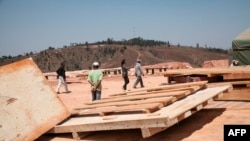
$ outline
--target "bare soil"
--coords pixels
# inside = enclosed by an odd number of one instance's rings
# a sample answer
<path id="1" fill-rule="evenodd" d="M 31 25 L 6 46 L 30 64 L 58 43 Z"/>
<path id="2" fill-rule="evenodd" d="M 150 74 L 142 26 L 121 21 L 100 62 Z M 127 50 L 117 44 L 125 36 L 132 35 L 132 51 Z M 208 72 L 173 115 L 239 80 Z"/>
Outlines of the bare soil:
<path id="1" fill-rule="evenodd" d="M 83 104 L 92 101 L 91 96 L 90 86 L 88 82 L 87 81 L 87 77 L 82 77 L 80 78 L 68 78 L 68 87 L 71 92 L 72 93 L 64 93 L 64 90 L 65 91 L 63 86 L 61 86 L 60 90 L 61 94 L 58 94 L 59 97 L 68 109 L 70 110 L 74 108 L 82 107 Z M 103 77 L 102 84 L 103 89 L 102 92 L 102 98 L 108 97 L 110 94 L 119 93 L 124 91 L 122 88 L 124 81 L 123 83 L 123 78 L 119 75 L 109 75 Z M 153 87 L 161 84 L 162 83 L 167 83 L 167 78 L 164 77 L 160 75 L 145 75 L 144 77 L 143 75 L 143 80 L 145 87 Z M 130 77 L 129 75 L 130 82 L 127 86 L 128 91 L 129 90 L 134 90 L 133 85 L 135 81 L 136 77 L 132 75 Z M 53 80 L 49 81 L 52 87 L 56 88 L 57 82 L 57 80 Z M 138 84 L 136 89 L 140 89 L 140 84 Z"/>

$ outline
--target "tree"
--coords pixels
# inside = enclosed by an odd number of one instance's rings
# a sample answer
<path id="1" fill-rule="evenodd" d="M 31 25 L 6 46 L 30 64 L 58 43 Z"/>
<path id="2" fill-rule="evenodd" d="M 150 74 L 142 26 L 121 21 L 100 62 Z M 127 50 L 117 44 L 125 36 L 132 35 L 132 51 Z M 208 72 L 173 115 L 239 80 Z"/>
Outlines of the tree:
<path id="1" fill-rule="evenodd" d="M 112 38 L 108 38 L 107 40 L 107 44 L 113 44 L 113 39 Z"/>
<path id="2" fill-rule="evenodd" d="M 86 40 L 85 45 L 88 47 L 89 44 Z"/>
<path id="3" fill-rule="evenodd" d="M 196 46 L 196 48 L 199 48 L 199 43 L 197 43 Z"/>
<path id="4" fill-rule="evenodd" d="M 167 45 L 169 48 L 170 46 L 170 42 L 168 40 Z"/>

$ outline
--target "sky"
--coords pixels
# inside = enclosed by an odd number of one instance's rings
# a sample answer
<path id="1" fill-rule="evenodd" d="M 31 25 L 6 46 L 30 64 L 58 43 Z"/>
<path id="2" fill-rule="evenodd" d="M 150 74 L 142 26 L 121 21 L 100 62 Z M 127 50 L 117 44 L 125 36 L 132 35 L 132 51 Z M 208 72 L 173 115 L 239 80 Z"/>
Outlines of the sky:
<path id="1" fill-rule="evenodd" d="M 70 45 L 72 43 L 91 43 L 106 40 L 110 38 L 117 41 L 140 37 L 144 39 L 165 41 L 177 45 L 177 44 L 196 47 L 197 42 L 200 47 L 213 47 L 225 49 L 230 49 L 232 45 L 232 40 L 245 30 L 250 27 L 250 0 L 0 0 L 0 56 L 12 56 L 23 55 L 30 52 L 37 53 L 50 47 L 59 48 Z"/>

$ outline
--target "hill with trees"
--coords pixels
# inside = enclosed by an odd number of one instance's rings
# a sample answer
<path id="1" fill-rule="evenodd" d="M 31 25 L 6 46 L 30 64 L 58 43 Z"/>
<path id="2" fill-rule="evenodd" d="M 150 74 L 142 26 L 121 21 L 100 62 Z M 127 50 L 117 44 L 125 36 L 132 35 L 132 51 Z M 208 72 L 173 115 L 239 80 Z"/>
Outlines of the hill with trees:
<path id="1" fill-rule="evenodd" d="M 61 48 L 48 47 L 48 49 L 43 50 L 38 53 L 29 52 L 24 55 L 19 55 L 14 57 L 10 56 L 4 56 L 0 57 L 0 65 L 4 65 L 19 60 L 29 57 L 32 57 L 42 71 L 43 72 L 54 72 L 59 66 L 61 62 L 66 62 L 66 70 L 70 71 L 86 69 L 90 69 L 93 62 L 97 61 L 101 64 L 101 68 L 113 68 L 120 67 L 120 63 L 122 59 L 127 59 L 127 65 L 134 65 L 137 58 L 142 58 L 142 65 L 151 65 L 159 63 L 172 62 L 186 62 L 190 64 L 194 67 L 200 67 L 204 61 L 213 60 L 228 59 L 229 55 L 227 50 L 209 47 L 199 47 L 199 43 L 194 47 L 190 46 L 172 45 L 168 42 L 159 41 L 153 40 L 146 40 L 139 37 L 128 40 L 119 41 L 115 41 L 109 37 L 106 41 L 97 42 L 93 43 L 84 42 L 86 43 L 72 43 L 68 46 L 64 46 Z"/>

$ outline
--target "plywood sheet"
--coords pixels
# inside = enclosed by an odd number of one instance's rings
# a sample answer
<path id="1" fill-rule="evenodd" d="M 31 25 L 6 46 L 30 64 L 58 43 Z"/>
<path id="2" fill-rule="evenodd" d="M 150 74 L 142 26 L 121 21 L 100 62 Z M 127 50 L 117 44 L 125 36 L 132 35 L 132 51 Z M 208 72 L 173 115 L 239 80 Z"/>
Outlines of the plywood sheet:
<path id="1" fill-rule="evenodd" d="M 0 83 L 1 81 L 0 90 L 0 141 L 6 141 L 13 140 L 18 141 L 33 140 L 37 138 L 57 124 L 71 115 L 66 108 L 61 101 L 60 101 L 53 88 L 50 87 L 46 79 L 40 70 L 31 58 L 30 58 L 0 67 Z"/>

